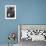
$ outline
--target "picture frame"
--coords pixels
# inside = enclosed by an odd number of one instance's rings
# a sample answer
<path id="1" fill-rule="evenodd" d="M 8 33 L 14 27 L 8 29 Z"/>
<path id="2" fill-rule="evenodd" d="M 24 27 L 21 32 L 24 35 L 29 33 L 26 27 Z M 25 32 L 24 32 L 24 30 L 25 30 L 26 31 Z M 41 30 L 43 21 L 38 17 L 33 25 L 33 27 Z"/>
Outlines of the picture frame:
<path id="1" fill-rule="evenodd" d="M 16 19 L 16 5 L 5 5 L 5 19 Z"/>

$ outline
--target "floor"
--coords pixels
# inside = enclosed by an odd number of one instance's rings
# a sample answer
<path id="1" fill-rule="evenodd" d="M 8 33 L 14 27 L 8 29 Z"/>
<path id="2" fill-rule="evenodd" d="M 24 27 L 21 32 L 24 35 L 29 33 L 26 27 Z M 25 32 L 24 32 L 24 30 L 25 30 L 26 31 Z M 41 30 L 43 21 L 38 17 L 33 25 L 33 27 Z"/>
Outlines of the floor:
<path id="1" fill-rule="evenodd" d="M 0 44 L 0 46 L 8 46 L 8 44 Z M 9 45 L 12 46 L 18 46 L 18 44 L 13 44 L 15 45 Z"/>
<path id="2" fill-rule="evenodd" d="M 25 41 L 27 40 L 21 40 L 19 44 L 20 45 L 16 44 L 12 45 L 15 46 L 46 46 L 46 42 L 44 41 L 36 41 L 32 42 L 31 40 Z M 0 46 L 9 46 L 6 44 L 0 44 Z M 10 44 L 10 46 L 11 46 L 11 45 Z"/>
<path id="3" fill-rule="evenodd" d="M 25 41 L 26 40 L 21 40 L 20 45 L 21 46 L 46 46 L 46 42 L 44 41 L 36 41 L 32 42 L 31 40 Z"/>

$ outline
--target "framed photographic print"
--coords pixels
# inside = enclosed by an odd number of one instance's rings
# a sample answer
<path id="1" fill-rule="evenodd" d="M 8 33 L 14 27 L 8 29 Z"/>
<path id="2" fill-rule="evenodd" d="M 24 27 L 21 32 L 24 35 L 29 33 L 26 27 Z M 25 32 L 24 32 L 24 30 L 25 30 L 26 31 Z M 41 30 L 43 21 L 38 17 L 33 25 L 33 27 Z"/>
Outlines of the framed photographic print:
<path id="1" fill-rule="evenodd" d="M 5 19 L 16 19 L 16 5 L 5 5 Z"/>

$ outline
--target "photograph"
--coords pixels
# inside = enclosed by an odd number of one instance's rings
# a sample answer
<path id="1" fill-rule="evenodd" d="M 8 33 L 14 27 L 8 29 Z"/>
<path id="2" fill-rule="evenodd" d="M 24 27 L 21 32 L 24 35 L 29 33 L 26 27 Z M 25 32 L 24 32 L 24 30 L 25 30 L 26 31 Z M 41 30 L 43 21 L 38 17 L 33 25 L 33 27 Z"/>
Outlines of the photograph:
<path id="1" fill-rule="evenodd" d="M 16 5 L 5 5 L 5 19 L 16 19 Z"/>

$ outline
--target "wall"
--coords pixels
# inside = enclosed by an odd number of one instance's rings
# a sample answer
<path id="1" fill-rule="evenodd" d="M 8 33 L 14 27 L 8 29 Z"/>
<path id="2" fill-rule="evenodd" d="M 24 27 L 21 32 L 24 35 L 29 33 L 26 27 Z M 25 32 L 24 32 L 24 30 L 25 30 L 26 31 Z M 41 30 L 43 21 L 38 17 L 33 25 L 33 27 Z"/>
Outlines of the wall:
<path id="1" fill-rule="evenodd" d="M 46 0 L 0 0 L 0 44 L 3 43 L 3 44 L 7 44 L 8 42 L 7 35 L 8 37 L 9 32 L 14 31 L 15 31 L 17 35 L 18 30 L 17 29 L 17 24 L 46 24 Z M 13 5 L 11 4 L 16 4 L 16 18 L 17 16 L 16 20 L 5 20 L 5 11 L 4 13 L 5 9 L 5 5 L 9 5 L 7 4 Z M 16 42 L 17 44 L 17 39 Z"/>
<path id="2" fill-rule="evenodd" d="M 17 21 L 15 20 L 6 20 L 5 17 L 5 5 L 10 5 L 8 4 L 12 5 L 16 5 L 16 0 L 0 0 L 0 44 L 7 44 L 9 42 L 8 37 L 9 33 L 12 32 L 16 32 L 16 36 L 17 34 Z M 17 39 L 18 39 L 17 37 L 15 42 L 18 43 Z"/>
<path id="3" fill-rule="evenodd" d="M 46 0 L 18 0 L 16 1 L 17 7 L 17 23 L 22 24 L 46 24 Z"/>

